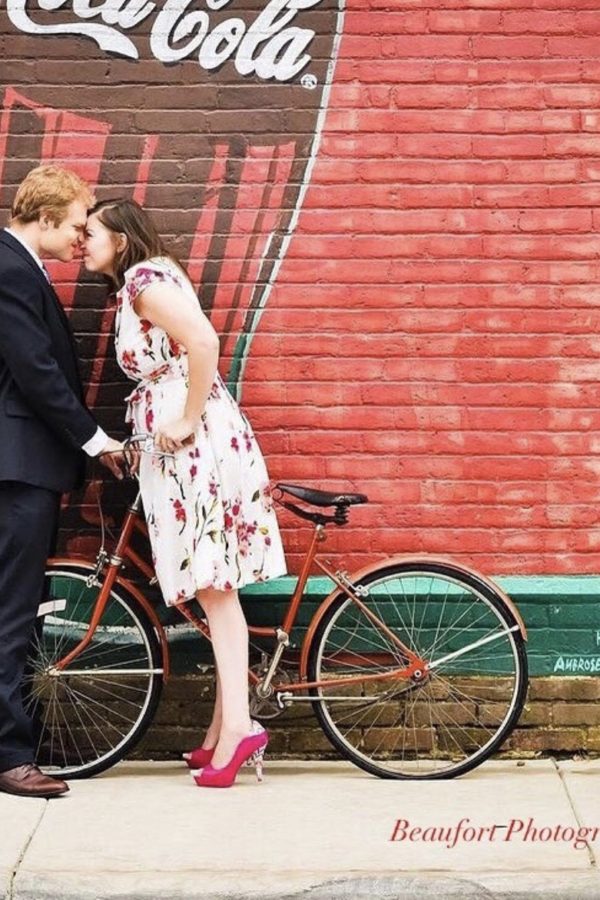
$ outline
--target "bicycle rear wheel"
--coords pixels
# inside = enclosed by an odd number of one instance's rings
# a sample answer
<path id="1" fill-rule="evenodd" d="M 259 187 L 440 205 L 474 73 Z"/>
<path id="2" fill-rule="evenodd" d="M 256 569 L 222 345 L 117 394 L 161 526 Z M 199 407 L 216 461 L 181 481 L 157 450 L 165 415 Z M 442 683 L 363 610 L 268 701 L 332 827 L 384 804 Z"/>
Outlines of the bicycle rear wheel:
<path id="1" fill-rule="evenodd" d="M 152 623 L 139 603 L 118 585 L 113 589 L 99 625 L 89 646 L 63 671 L 53 667 L 85 637 L 100 588 L 89 584 L 90 570 L 84 567 L 57 564 L 48 568 L 46 595 L 43 608 L 48 611 L 38 621 L 27 666 L 23 693 L 26 707 L 33 719 L 37 736 L 37 762 L 49 774 L 68 779 L 90 777 L 108 769 L 123 758 L 141 738 L 152 720 L 160 699 L 163 673 L 161 648 Z"/>
<path id="2" fill-rule="evenodd" d="M 427 662 L 422 678 L 397 677 L 398 670 L 406 666 L 406 659 L 381 625 L 375 624 L 348 595 L 341 595 L 324 614 L 315 632 L 308 658 L 308 680 L 326 682 L 323 686 L 310 689 L 316 716 L 332 744 L 345 757 L 368 772 L 383 778 L 412 779 L 450 778 L 466 773 L 492 755 L 515 727 L 527 693 L 527 661 L 523 637 L 509 607 L 490 585 L 449 564 L 410 562 L 383 566 L 358 583 L 368 591 L 364 604 L 405 646 Z M 353 684 L 327 686 L 326 681 L 351 675 Z M 389 677 L 377 681 L 367 680 L 367 676 L 389 673 Z"/>

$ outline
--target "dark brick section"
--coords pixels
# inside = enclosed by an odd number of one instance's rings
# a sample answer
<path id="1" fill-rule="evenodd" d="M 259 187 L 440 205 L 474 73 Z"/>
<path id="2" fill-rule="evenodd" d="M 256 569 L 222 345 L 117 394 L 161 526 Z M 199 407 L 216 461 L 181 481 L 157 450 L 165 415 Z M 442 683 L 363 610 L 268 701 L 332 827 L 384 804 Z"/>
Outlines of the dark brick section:
<path id="1" fill-rule="evenodd" d="M 156 720 L 133 755 L 137 758 L 171 759 L 180 757 L 181 753 L 199 743 L 210 720 L 214 699 L 214 682 L 212 676 L 183 676 L 173 678 L 165 688 Z M 338 755 L 320 729 L 309 705 L 299 704 L 276 719 L 263 721 L 270 734 L 269 755 L 278 758 L 337 759 Z"/>
<path id="2" fill-rule="evenodd" d="M 497 755 L 501 758 L 529 758 L 578 754 L 593 757 L 600 755 L 600 679 L 596 678 L 535 678 L 531 680 L 528 700 L 518 726 Z M 210 720 L 214 696 L 213 679 L 210 675 L 175 677 L 166 686 L 156 720 L 133 756 L 146 759 L 176 759 L 185 751 L 199 743 Z M 270 732 L 269 756 L 274 758 L 335 759 L 340 758 L 323 733 L 309 705 L 297 704 L 275 719 L 262 721 Z M 381 718 L 382 727 L 388 727 L 392 723 L 384 714 Z"/>

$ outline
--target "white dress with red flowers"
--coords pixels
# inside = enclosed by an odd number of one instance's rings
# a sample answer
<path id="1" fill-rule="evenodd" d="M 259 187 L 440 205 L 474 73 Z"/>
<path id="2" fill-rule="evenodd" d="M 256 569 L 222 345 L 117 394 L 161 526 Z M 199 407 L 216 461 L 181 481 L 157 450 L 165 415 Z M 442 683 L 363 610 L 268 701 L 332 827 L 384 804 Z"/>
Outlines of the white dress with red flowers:
<path id="1" fill-rule="evenodd" d="M 286 565 L 264 460 L 249 422 L 217 373 L 194 442 L 170 456 L 158 453 L 141 453 L 139 480 L 157 577 L 167 606 L 192 598 L 196 591 L 208 587 L 226 591 L 286 574 Z M 158 426 L 183 416 L 188 390 L 188 362 L 186 349 L 170 338 L 164 330 L 137 316 L 132 301 L 151 283 L 177 284 L 195 305 L 199 304 L 193 287 L 174 262 L 164 257 L 157 257 L 131 267 L 125 274 L 125 283 L 117 295 L 115 341 L 117 360 L 127 376 L 139 383 L 128 399 L 127 420 L 136 432 L 156 433 Z"/>

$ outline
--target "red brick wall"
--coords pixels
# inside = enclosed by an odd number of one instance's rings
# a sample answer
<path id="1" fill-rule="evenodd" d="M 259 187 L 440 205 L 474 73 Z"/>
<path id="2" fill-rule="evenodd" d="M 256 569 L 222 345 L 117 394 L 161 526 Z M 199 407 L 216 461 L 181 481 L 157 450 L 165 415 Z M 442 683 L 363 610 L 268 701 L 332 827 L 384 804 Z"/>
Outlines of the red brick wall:
<path id="1" fill-rule="evenodd" d="M 598 257 L 600 18 L 593 0 L 493 0 L 477 3 L 350 0 L 343 18 L 338 60 L 314 170 L 307 170 L 316 120 L 311 95 L 293 81 L 278 92 L 255 76 L 240 79 L 229 64 L 207 76 L 189 68 L 111 57 L 86 38 L 24 36 L 0 10 L 4 114 L 0 130 L 5 139 L 1 203 L 6 208 L 18 179 L 41 157 L 65 160 L 98 184 L 99 194 L 132 193 L 148 204 L 191 267 L 205 305 L 224 334 L 223 371 L 227 373 L 243 320 L 234 285 L 254 278 L 237 265 L 245 252 L 252 266 L 261 257 L 277 208 L 292 211 L 300 182 L 309 183 L 287 252 L 262 278 L 274 280 L 240 382 L 242 400 L 268 457 L 272 478 L 367 492 L 373 503 L 352 513 L 352 526 L 334 533 L 332 547 L 356 563 L 391 552 L 422 550 L 453 554 L 490 572 L 594 572 L 597 568 L 598 438 Z M 114 428 L 121 419 L 124 388 L 99 333 L 110 326 L 101 291 L 58 267 L 54 272 L 81 336 L 80 348 L 91 380 L 90 397 L 103 424 Z M 321 87 L 332 48 L 336 4 L 329 0 L 306 14 L 319 30 L 311 51 Z M 251 146 L 276 147 L 246 169 L 228 145 L 238 169 L 219 174 L 219 152 L 238 128 Z M 283 513 L 289 557 L 293 570 L 307 534 Z M 217 225 L 211 224 L 208 186 L 219 193 Z M 272 181 L 282 194 L 252 193 L 252 185 Z M 211 139 L 199 155 L 194 141 L 196 128 Z M 227 209 L 237 205 L 239 218 L 219 226 Z M 226 15 L 265 4 L 231 3 Z M 256 251 L 246 252 L 244 239 L 258 234 Z M 36 17 L 53 23 L 60 11 Z M 204 241 L 210 227 L 221 240 Z M 239 193 L 226 193 L 233 177 Z"/>
<path id="2" fill-rule="evenodd" d="M 598 569 L 598 349 L 598 217 L 600 65 L 598 58 L 600 18 L 594 2 L 496 0 L 484 4 L 395 2 L 350 3 L 323 144 L 296 235 L 270 303 L 248 368 L 245 397 L 270 455 L 273 475 L 366 490 L 374 504 L 352 516 L 358 527 L 340 535 L 337 545 L 365 554 L 421 550 L 454 553 L 491 572 L 592 572 Z M 287 545 L 296 549 L 303 541 L 290 534 Z"/>

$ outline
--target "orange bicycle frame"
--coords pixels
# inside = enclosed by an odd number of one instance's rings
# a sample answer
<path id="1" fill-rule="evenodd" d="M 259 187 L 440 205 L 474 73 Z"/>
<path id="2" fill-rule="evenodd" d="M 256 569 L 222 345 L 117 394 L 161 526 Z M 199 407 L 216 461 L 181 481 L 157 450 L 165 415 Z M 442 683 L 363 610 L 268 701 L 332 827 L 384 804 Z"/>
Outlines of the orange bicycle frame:
<path id="1" fill-rule="evenodd" d="M 120 585 L 138 601 L 150 619 L 160 641 L 163 659 L 163 677 L 166 682 L 170 674 L 170 655 L 167 638 L 163 627 L 154 608 L 144 595 L 132 582 L 119 576 L 119 571 L 126 557 L 143 573 L 151 579 L 154 575 L 153 569 L 128 545 L 134 530 L 138 530 L 147 535 L 146 525 L 139 520 L 140 502 L 139 495 L 128 509 L 115 550 L 109 561 L 89 626 L 83 639 L 62 659 L 56 665 L 57 670 L 63 670 L 88 647 L 100 622 L 115 583 Z M 83 560 L 63 559 L 50 559 L 53 564 L 87 565 L 92 573 L 96 566 Z"/>
<path id="2" fill-rule="evenodd" d="M 254 636 L 275 638 L 279 646 L 271 663 L 274 678 L 278 662 L 296 619 L 310 573 L 315 565 L 331 579 L 336 586 L 320 605 L 306 632 L 301 649 L 298 681 L 281 685 L 274 682 L 273 689 L 285 688 L 286 693 L 322 686 L 324 681 L 307 681 L 308 655 L 317 628 L 327 610 L 342 594 L 346 594 L 360 609 L 363 614 L 381 629 L 406 663 L 395 670 L 327 679 L 327 687 L 398 678 L 407 679 L 424 674 L 427 662 L 409 649 L 363 601 L 353 582 L 340 572 L 334 573 L 317 555 L 318 545 L 326 540 L 325 526 L 317 525 L 282 624 L 278 626 L 249 626 L 249 633 Z M 122 585 L 141 605 L 151 620 L 161 642 L 166 680 L 170 671 L 168 643 L 163 627 L 154 609 L 141 591 L 118 574 L 125 558 L 129 559 L 134 566 L 150 579 L 155 577 L 152 567 L 128 545 L 135 529 L 147 536 L 147 527 L 138 518 L 141 506 L 139 495 L 128 509 L 115 550 L 110 559 L 87 632 L 78 645 L 56 664 L 56 669 L 63 670 L 89 645 L 100 622 L 115 583 Z M 491 587 L 502 596 L 525 640 L 528 636 L 521 616 L 515 605 L 505 593 L 479 573 L 449 560 L 427 556 L 417 558 L 409 556 L 397 556 L 384 561 L 385 566 L 408 562 L 421 562 L 447 564 Z M 178 605 L 178 611 L 201 633 L 210 640 L 210 631 L 205 621 L 186 602 Z M 366 576 L 375 572 L 383 565 L 380 561 L 365 567 L 354 574 L 354 580 L 360 583 Z M 262 679 L 250 670 L 249 679 L 255 686 Z M 65 564 L 73 564 L 73 560 L 53 560 Z M 374 663 L 382 654 L 373 654 Z M 84 563 L 93 571 L 95 567 L 89 563 Z M 352 658 L 352 652 L 348 650 L 348 657 Z M 383 654 L 388 659 L 390 654 Z"/>

